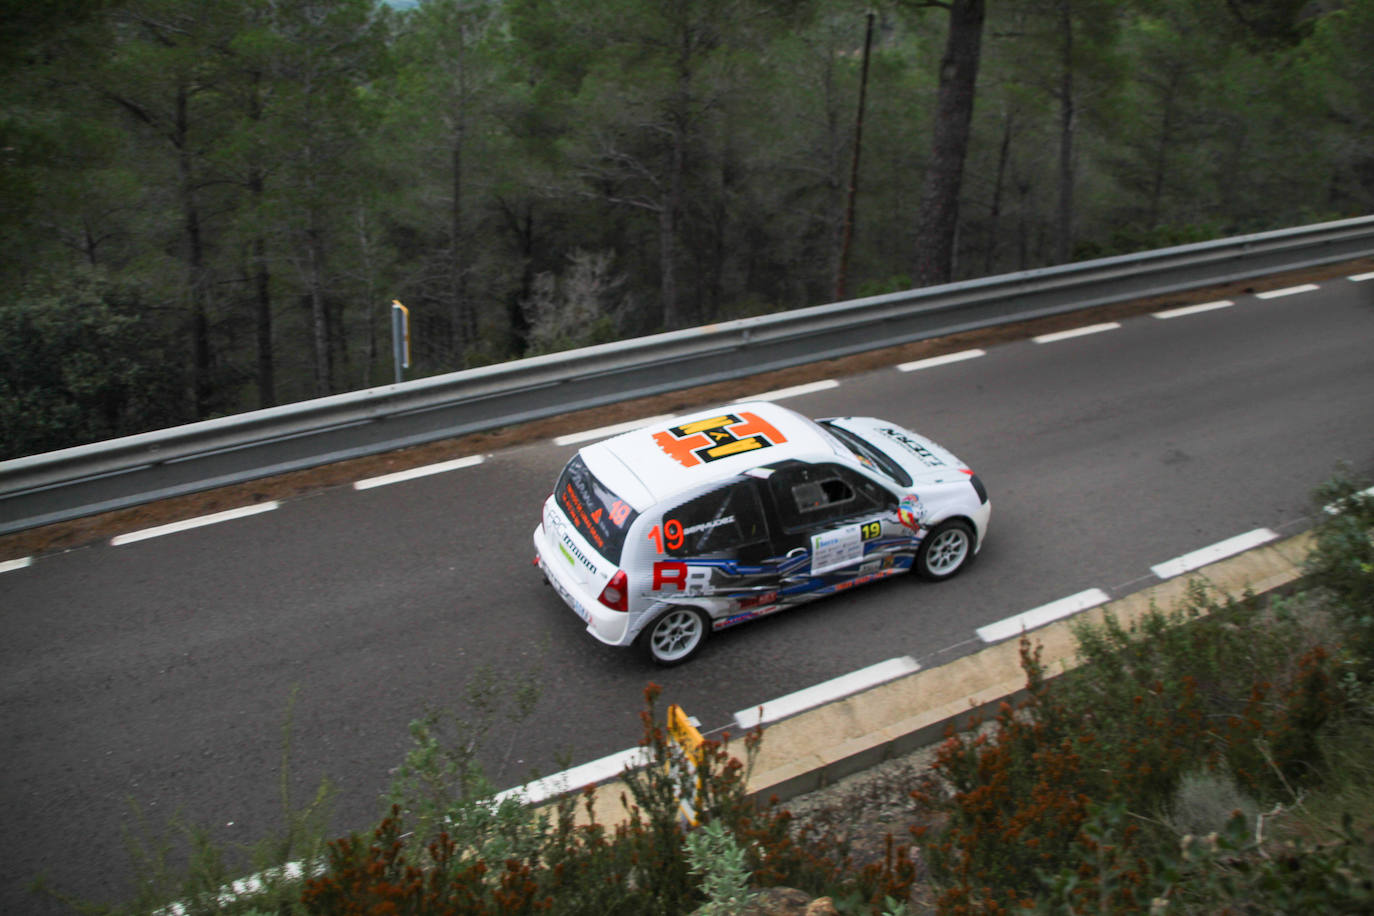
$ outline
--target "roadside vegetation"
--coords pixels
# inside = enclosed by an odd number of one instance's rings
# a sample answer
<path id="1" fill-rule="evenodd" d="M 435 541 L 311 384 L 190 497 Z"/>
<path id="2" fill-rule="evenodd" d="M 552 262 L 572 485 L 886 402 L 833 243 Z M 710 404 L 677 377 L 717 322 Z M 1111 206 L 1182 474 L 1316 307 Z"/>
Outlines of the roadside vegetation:
<path id="1" fill-rule="evenodd" d="M 788 0 L 251 0 L 66 0 L 7 4 L 0 42 L 0 419 L 0 460 L 392 382 L 391 300 L 410 308 L 413 378 L 612 340 L 921 286 L 1366 214 L 1373 211 L 1374 0 Z"/>
<path id="2" fill-rule="evenodd" d="M 898 798 L 910 829 L 890 834 L 881 854 L 855 855 L 843 814 L 802 823 L 776 802 L 756 803 L 744 791 L 759 734 L 746 737 L 744 761 L 707 740 L 694 774 L 667 735 L 655 687 L 646 688 L 642 743 L 654 764 L 625 774 L 627 820 L 614 826 L 594 822 L 592 789 L 536 813 L 512 800 L 497 802 L 474 752 L 497 718 L 525 716 L 535 697 L 533 680 L 513 691 L 488 677 L 473 688 L 479 714 L 467 720 L 431 715 L 413 725 L 414 748 L 396 774 L 387 815 L 373 831 L 322 842 L 319 796 L 295 813 L 284 788 L 285 834 L 259 845 L 250 864 L 263 870 L 260 885 L 227 896 L 229 857 L 183 826 L 192 853 L 187 874 L 168 875 L 165 852 L 145 857 L 144 892 L 130 906 L 81 906 L 101 913 L 446 914 L 745 914 L 766 888 L 793 888 L 807 902 L 825 895 L 841 914 L 970 913 L 1367 913 L 1374 907 L 1374 495 L 1340 478 L 1319 491 L 1320 519 L 1302 590 L 1281 596 L 1221 596 L 1195 581 L 1181 606 L 1153 611 L 1134 623 L 1079 628 L 1081 666 L 1050 679 L 1033 642 L 1022 639 L 1025 699 L 1005 705 L 979 728 L 947 737 L 929 769 L 880 785 Z M 690 826 L 679 804 L 689 798 L 697 821 Z"/>

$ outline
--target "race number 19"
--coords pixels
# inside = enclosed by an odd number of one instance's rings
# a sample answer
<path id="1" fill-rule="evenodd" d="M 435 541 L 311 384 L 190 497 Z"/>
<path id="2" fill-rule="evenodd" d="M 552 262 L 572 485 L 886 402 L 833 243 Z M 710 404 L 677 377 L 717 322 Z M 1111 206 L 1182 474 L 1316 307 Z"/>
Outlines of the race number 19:
<path id="1" fill-rule="evenodd" d="M 668 550 L 677 550 L 682 547 L 684 540 L 684 534 L 683 527 L 680 521 L 675 519 L 667 519 L 662 526 L 656 525 L 650 530 L 647 536 L 655 545 L 659 553 L 665 553 L 665 544 Z"/>

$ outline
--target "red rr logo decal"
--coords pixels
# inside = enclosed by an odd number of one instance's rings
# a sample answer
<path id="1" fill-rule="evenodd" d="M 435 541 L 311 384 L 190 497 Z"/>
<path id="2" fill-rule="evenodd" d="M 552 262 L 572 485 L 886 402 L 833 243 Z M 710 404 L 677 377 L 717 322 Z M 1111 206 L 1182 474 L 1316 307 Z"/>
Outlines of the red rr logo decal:
<path id="1" fill-rule="evenodd" d="M 737 414 L 726 414 L 674 427 L 654 434 L 653 438 L 662 450 L 685 467 L 691 467 L 739 453 L 768 447 L 786 442 L 786 438 L 775 427 L 752 412 L 744 411 Z"/>

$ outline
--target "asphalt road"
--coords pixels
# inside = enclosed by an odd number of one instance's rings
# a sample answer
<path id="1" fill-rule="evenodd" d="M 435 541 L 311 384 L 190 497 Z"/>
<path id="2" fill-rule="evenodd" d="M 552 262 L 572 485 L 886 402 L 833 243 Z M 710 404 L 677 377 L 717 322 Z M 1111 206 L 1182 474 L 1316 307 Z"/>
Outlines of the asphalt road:
<path id="1" fill-rule="evenodd" d="M 275 511 L 120 546 L 104 543 L 36 559 L 30 566 L 0 573 L 0 793 L 9 822 L 0 839 L 0 913 L 60 911 L 26 895 L 25 886 L 40 870 L 67 893 L 114 901 L 126 892 L 131 873 L 120 832 L 136 825 L 131 799 L 154 825 L 178 811 L 222 842 L 249 842 L 279 824 L 284 724 L 290 716 L 291 791 L 303 802 L 325 776 L 339 788 L 335 824 L 340 832 L 375 824 L 391 772 L 408 748 L 407 724 L 430 706 L 463 708 L 465 685 L 485 666 L 503 676 L 535 675 L 542 686 L 540 705 L 520 729 L 499 728 L 488 739 L 488 761 L 502 787 L 630 747 L 637 741 L 642 688 L 653 680 L 711 730 L 729 726 L 733 712 L 894 656 L 911 655 L 927 668 L 977 648 L 976 627 L 1092 587 L 1116 597 L 1153 583 L 1152 565 L 1258 527 L 1289 534 L 1310 525 L 1309 492 L 1342 462 L 1374 477 L 1374 282 L 1340 278 L 1279 298 L 1236 297 L 1234 306 L 1165 320 L 1145 315 L 1099 333 L 1044 343 L 1025 340 L 992 347 L 980 358 L 905 373 L 889 368 L 840 379 L 838 386 L 783 402 L 811 415 L 874 414 L 926 433 L 972 464 L 989 487 L 993 508 L 990 536 L 977 563 L 952 583 L 893 580 L 718 634 L 700 658 L 678 669 L 654 669 L 637 654 L 596 645 L 530 566 L 530 537 L 543 497 L 575 447 L 536 443 L 491 454 L 479 465 L 369 490 L 340 487 L 284 503 Z"/>

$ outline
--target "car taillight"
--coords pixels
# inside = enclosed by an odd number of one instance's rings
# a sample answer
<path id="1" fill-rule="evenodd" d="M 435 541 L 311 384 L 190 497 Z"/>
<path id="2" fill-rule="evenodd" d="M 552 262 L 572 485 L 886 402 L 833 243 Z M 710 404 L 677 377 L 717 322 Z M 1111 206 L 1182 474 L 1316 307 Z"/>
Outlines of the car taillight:
<path id="1" fill-rule="evenodd" d="M 607 607 L 615 611 L 628 612 L 627 578 L 624 570 L 618 570 L 603 589 L 598 600 Z"/>

